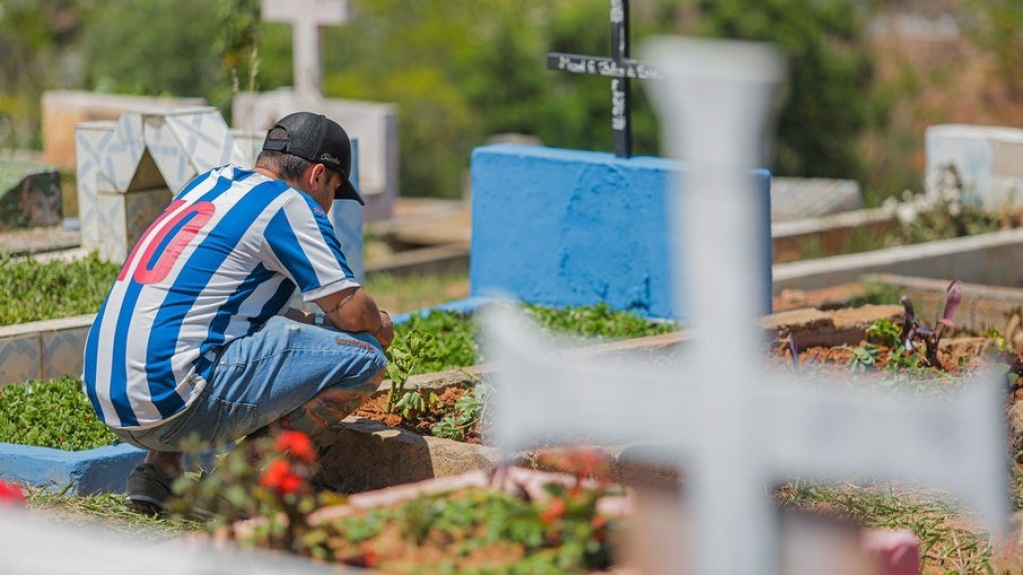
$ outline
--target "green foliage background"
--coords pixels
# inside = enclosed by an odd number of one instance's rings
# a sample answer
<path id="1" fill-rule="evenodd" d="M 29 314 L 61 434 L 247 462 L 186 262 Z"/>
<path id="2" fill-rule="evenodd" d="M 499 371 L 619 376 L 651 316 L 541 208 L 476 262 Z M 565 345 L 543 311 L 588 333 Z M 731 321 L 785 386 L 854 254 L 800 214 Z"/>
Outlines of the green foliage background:
<path id="1" fill-rule="evenodd" d="M 547 71 L 543 59 L 549 50 L 602 55 L 609 54 L 608 0 L 486 0 L 351 0 L 352 22 L 324 30 L 324 91 L 327 96 L 395 102 L 399 110 L 402 194 L 412 196 L 460 197 L 466 182 L 471 150 L 498 133 L 520 133 L 536 136 L 549 146 L 610 151 L 609 87 L 606 79 Z M 266 90 L 291 84 L 291 28 L 285 25 L 259 22 L 259 0 L 4 0 L 0 8 L 0 146 L 40 147 L 39 95 L 47 89 L 80 88 L 115 92 L 205 97 L 229 116 L 230 97 L 238 90 Z M 865 191 L 876 200 L 902 191 L 913 152 L 906 143 L 921 140 L 920 135 L 886 130 L 894 106 L 925 87 L 914 81 L 879 82 L 876 73 L 879 54 L 870 47 L 866 32 L 876 9 L 900 5 L 893 0 L 633 0 L 631 14 L 633 44 L 654 34 L 681 33 L 776 42 L 787 56 L 790 73 L 779 115 L 775 174 L 855 178 L 879 189 Z M 963 0 L 962 10 L 973 11 L 971 35 L 1005 73 L 1008 89 L 1023 97 L 1014 74 L 1023 43 L 1023 11 L 1016 0 Z M 633 119 L 636 155 L 659 155 L 657 123 L 637 82 Z M 863 156 L 863 141 L 873 135 L 874 157 Z"/>

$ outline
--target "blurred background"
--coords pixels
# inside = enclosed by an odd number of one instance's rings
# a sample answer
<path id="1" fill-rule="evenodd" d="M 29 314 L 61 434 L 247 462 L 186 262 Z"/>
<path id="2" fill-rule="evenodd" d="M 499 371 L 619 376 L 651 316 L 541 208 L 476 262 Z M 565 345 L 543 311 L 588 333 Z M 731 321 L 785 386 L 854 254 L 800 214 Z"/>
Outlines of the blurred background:
<path id="1" fill-rule="evenodd" d="M 632 45 L 651 35 L 668 33 L 773 41 L 788 56 L 789 80 L 782 99 L 772 172 L 781 176 L 845 178 L 860 182 L 866 207 L 878 205 L 887 197 L 922 189 L 925 127 L 942 122 L 1023 126 L 1023 3 L 1019 0 L 631 0 Z M 323 28 L 323 95 L 398 104 L 402 196 L 456 199 L 464 193 L 471 150 L 498 135 L 528 135 L 547 146 L 612 151 L 607 79 L 546 70 L 545 54 L 552 51 L 609 56 L 610 30 L 607 0 L 350 0 L 351 20 L 343 26 Z M 40 96 L 49 89 L 81 89 L 122 94 L 203 97 L 230 119 L 230 100 L 237 91 L 264 91 L 292 84 L 291 26 L 260 21 L 260 0 L 2 0 L 0 7 L 0 152 L 42 149 Z M 634 154 L 660 155 L 657 124 L 638 82 L 634 86 Z"/>

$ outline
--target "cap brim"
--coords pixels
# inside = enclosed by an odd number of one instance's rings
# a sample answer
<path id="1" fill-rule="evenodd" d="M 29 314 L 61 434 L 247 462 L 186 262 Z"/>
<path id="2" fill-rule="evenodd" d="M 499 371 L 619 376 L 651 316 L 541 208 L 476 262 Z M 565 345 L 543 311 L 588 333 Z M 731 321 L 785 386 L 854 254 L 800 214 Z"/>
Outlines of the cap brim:
<path id="1" fill-rule="evenodd" d="M 354 186 L 345 178 L 344 184 L 338 188 L 333 199 L 340 199 L 355 200 L 361 205 L 365 205 L 364 200 Z"/>

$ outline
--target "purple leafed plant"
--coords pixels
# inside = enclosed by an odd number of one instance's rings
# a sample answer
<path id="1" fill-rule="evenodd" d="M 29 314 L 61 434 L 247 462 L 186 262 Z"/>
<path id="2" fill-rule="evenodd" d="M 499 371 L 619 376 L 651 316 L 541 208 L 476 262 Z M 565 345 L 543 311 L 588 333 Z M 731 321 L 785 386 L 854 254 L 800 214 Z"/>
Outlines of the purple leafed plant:
<path id="1" fill-rule="evenodd" d="M 931 367 L 941 367 L 938 361 L 938 346 L 942 337 L 947 330 L 954 329 L 955 325 L 952 319 L 962 301 L 962 281 L 954 280 L 946 287 L 945 304 L 942 317 L 936 321 L 936 327 L 932 328 L 922 324 L 915 313 L 913 304 L 909 296 L 902 296 L 899 302 L 903 305 L 904 313 L 900 341 L 905 351 L 910 352 L 919 350 L 919 344 L 923 344 L 923 352 L 926 363 Z"/>

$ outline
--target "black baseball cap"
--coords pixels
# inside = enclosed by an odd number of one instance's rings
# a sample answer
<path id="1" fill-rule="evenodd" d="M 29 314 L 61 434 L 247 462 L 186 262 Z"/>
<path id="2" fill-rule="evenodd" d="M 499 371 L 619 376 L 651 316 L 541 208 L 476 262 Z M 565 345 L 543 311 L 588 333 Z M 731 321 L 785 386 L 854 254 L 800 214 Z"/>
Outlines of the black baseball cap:
<path id="1" fill-rule="evenodd" d="M 365 206 L 364 201 L 349 179 L 351 172 L 351 143 L 348 135 L 339 124 L 323 115 L 309 112 L 296 112 L 281 118 L 268 133 L 263 145 L 262 150 L 279 151 L 300 157 L 309 161 L 322 164 L 341 175 L 343 182 L 335 194 L 335 199 L 352 199 Z M 283 134 L 279 131 L 274 133 L 278 129 L 283 130 Z M 272 140 L 271 133 L 275 136 Z"/>

